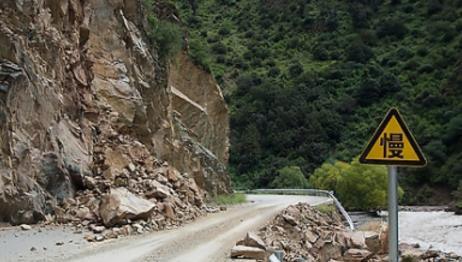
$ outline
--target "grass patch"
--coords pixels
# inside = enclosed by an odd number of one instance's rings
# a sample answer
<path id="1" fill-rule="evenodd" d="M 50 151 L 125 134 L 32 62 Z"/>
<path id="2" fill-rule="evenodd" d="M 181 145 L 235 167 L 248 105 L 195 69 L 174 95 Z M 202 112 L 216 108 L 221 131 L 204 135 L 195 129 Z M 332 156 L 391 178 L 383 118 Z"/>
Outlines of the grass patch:
<path id="1" fill-rule="evenodd" d="M 245 194 L 241 193 L 232 193 L 234 194 L 224 195 L 219 195 L 215 197 L 213 201 L 217 204 L 220 205 L 232 205 L 241 204 L 247 202 L 247 200 Z"/>
<path id="2" fill-rule="evenodd" d="M 328 204 L 321 204 L 323 205 L 319 205 L 315 207 L 316 209 L 322 213 L 327 214 L 331 214 L 337 211 L 336 210 L 336 209 L 334 205 Z"/>

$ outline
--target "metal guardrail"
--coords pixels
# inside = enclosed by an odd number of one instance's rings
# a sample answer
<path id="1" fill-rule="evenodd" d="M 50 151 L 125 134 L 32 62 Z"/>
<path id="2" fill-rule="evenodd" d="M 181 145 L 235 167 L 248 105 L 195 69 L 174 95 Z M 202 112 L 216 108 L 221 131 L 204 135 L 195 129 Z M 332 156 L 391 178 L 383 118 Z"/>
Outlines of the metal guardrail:
<path id="1" fill-rule="evenodd" d="M 330 197 L 333 201 L 336 207 L 345 219 L 349 225 L 350 230 L 354 230 L 354 224 L 351 218 L 347 212 L 338 200 L 334 195 L 332 191 L 315 189 L 257 189 L 253 190 L 244 191 L 247 193 L 262 194 L 283 194 L 300 195 L 323 196 Z"/>

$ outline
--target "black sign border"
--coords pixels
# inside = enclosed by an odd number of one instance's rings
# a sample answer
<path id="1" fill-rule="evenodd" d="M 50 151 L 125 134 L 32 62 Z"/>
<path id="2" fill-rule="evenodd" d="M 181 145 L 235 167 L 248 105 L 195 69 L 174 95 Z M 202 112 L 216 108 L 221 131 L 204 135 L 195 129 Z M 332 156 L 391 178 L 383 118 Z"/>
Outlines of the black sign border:
<path id="1" fill-rule="evenodd" d="M 385 117 L 382 121 L 379 126 L 376 130 L 372 138 L 368 143 L 366 148 L 363 151 L 358 161 L 363 164 L 373 164 L 386 165 L 409 166 L 424 166 L 428 163 L 415 139 L 409 130 L 408 127 L 402 118 L 397 108 L 391 108 L 387 113 Z M 366 159 L 366 158 L 373 146 L 375 141 L 377 140 L 387 125 L 390 120 L 394 115 L 402 128 L 409 141 L 411 145 L 414 149 L 419 159 L 420 160 L 388 160 Z"/>

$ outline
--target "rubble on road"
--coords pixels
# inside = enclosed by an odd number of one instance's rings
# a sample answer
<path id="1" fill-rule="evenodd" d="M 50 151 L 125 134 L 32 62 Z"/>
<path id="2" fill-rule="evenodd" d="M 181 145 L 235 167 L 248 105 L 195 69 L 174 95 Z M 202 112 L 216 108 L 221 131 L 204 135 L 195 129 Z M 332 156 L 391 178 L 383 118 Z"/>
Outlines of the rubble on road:
<path id="1" fill-rule="evenodd" d="M 280 213 L 265 226 L 259 229 L 257 233 L 249 233 L 231 249 L 231 258 L 250 259 L 257 261 L 268 261 L 268 257 L 276 251 L 283 251 L 283 261 L 313 261 L 326 262 L 345 261 L 349 262 L 378 261 L 388 261 L 387 252 L 388 247 L 387 228 L 383 223 L 368 231 L 351 231 L 343 225 L 340 215 L 336 212 L 322 212 L 306 203 L 298 203 L 287 208 Z M 400 244 L 401 260 L 406 261 L 462 261 L 461 256 L 430 250 L 424 251 L 415 245 Z"/>
<path id="2" fill-rule="evenodd" d="M 107 145 L 95 148 L 100 176 L 87 177 L 84 181 L 86 189 L 77 192 L 74 198 L 65 199 L 62 205 L 55 207 L 55 215 L 50 217 L 50 223 L 70 223 L 79 228 L 88 228 L 90 233 L 84 237 L 89 241 L 97 241 L 165 229 L 171 229 L 205 214 L 219 209 L 206 206 L 204 202 L 207 193 L 198 187 L 194 179 L 188 173 L 181 173 L 166 162 L 161 162 L 154 157 L 143 144 L 133 140 L 129 137 L 118 136 L 116 144 L 111 147 Z"/>

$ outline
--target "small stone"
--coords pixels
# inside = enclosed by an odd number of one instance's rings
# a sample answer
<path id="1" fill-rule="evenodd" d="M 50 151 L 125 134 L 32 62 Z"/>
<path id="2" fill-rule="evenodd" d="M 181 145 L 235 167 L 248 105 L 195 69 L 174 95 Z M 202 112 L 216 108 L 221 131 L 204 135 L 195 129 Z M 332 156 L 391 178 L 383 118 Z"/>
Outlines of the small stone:
<path id="1" fill-rule="evenodd" d="M 367 259 L 371 257 L 373 255 L 370 251 L 363 249 L 348 249 L 343 256 L 344 261 L 353 262 L 367 261 Z"/>
<path id="2" fill-rule="evenodd" d="M 136 169 L 135 165 L 133 163 L 129 163 L 128 165 L 128 169 L 132 172 L 134 172 Z"/>
<path id="3" fill-rule="evenodd" d="M 135 227 L 136 232 L 141 234 L 142 232 L 143 234 L 143 226 L 142 226 L 139 224 L 133 224 L 134 225 L 132 225 L 134 229 Z"/>
<path id="4" fill-rule="evenodd" d="M 21 224 L 20 227 L 22 230 L 27 231 L 27 230 L 31 230 L 33 228 L 29 225 L 25 224 Z"/>
<path id="5" fill-rule="evenodd" d="M 94 236 L 90 234 L 88 234 L 84 236 L 84 239 L 89 242 L 93 242 L 94 240 Z"/>
<path id="6" fill-rule="evenodd" d="M 283 219 L 288 223 L 293 226 L 296 226 L 298 224 L 294 217 L 293 217 L 289 215 L 284 214 L 283 216 L 282 214 Z"/>
<path id="7" fill-rule="evenodd" d="M 89 226 L 90 230 L 91 230 L 95 233 L 102 233 L 105 229 L 105 227 L 103 226 L 99 226 L 92 224 Z"/>
<path id="8" fill-rule="evenodd" d="M 310 230 L 306 230 L 308 231 L 304 232 L 304 239 L 310 242 L 311 243 L 315 243 L 317 241 L 318 237 L 318 235 Z"/>
<path id="9" fill-rule="evenodd" d="M 240 245 L 244 246 L 260 248 L 261 249 L 266 250 L 266 246 L 264 242 L 259 236 L 254 233 L 250 232 L 248 232 L 246 236 L 243 240 L 239 241 L 238 241 L 236 245 Z"/>
<path id="10" fill-rule="evenodd" d="M 104 240 L 106 238 L 102 235 L 96 235 L 94 238 L 95 241 L 100 242 Z"/>
<path id="11" fill-rule="evenodd" d="M 60 246 L 64 245 L 64 242 L 58 242 L 57 241 L 56 246 Z"/>
<path id="12" fill-rule="evenodd" d="M 266 260 L 266 251 L 262 249 L 258 248 L 245 246 L 237 245 L 232 248 L 231 253 L 231 258 L 256 259 L 254 260 Z"/>
<path id="13" fill-rule="evenodd" d="M 30 251 L 33 251 L 31 252 L 38 250 L 34 247 L 31 247 Z"/>

